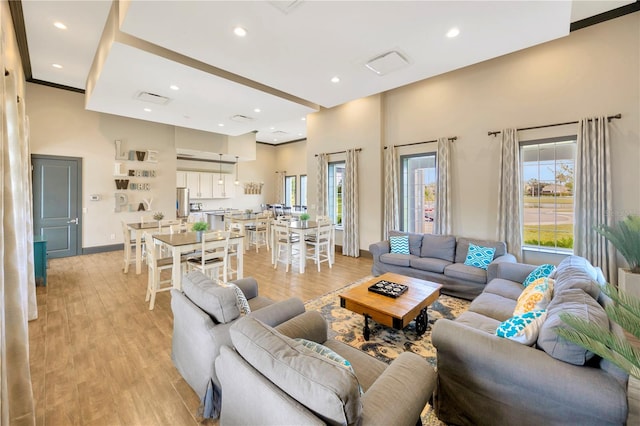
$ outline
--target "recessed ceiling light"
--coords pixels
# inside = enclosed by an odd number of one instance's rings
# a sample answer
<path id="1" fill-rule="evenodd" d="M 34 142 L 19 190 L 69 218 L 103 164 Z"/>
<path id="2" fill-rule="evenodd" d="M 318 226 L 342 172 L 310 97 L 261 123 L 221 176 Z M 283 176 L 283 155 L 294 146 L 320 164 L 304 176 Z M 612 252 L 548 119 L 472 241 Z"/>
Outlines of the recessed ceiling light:
<path id="1" fill-rule="evenodd" d="M 57 28 L 59 29 L 66 30 L 67 28 L 67 26 L 61 22 L 55 22 L 53 25 Z"/>
<path id="2" fill-rule="evenodd" d="M 63 67 L 62 65 L 55 63 L 51 65 L 53 66 L 53 67 L 58 69 L 62 69 Z"/>
<path id="3" fill-rule="evenodd" d="M 306 121 L 306 117 L 302 117 L 301 119 L 302 121 Z"/>
<path id="4" fill-rule="evenodd" d="M 460 31 L 457 27 L 452 27 L 446 34 L 446 36 L 449 38 L 453 38 L 459 35 Z"/>
<path id="5" fill-rule="evenodd" d="M 254 112 L 258 113 L 262 111 L 261 110 L 260 108 L 256 108 L 255 107 Z"/>
<path id="6" fill-rule="evenodd" d="M 270 126 L 270 130 L 274 130 L 276 128 L 272 126 L 271 128 Z"/>
<path id="7" fill-rule="evenodd" d="M 273 141 L 276 142 L 279 140 L 276 138 L 274 138 Z"/>
<path id="8" fill-rule="evenodd" d="M 303 134 L 302 133 L 298 133 L 298 136 L 303 136 Z"/>
<path id="9" fill-rule="evenodd" d="M 144 111 L 146 112 L 150 112 L 153 110 L 149 108 L 144 108 Z"/>
<path id="10" fill-rule="evenodd" d="M 179 90 L 179 87 L 176 85 L 171 85 L 169 86 L 171 90 L 175 90 L 175 91 Z"/>
<path id="11" fill-rule="evenodd" d="M 340 82 L 340 78 L 337 76 L 335 76 L 331 78 L 331 82 L 333 83 L 337 83 Z"/>
<path id="12" fill-rule="evenodd" d="M 218 123 L 219 128 L 220 127 L 224 127 L 224 124 L 222 123 Z"/>
<path id="13" fill-rule="evenodd" d="M 247 34 L 247 30 L 242 27 L 238 26 L 234 28 L 234 34 L 238 36 L 239 37 L 245 37 Z"/>

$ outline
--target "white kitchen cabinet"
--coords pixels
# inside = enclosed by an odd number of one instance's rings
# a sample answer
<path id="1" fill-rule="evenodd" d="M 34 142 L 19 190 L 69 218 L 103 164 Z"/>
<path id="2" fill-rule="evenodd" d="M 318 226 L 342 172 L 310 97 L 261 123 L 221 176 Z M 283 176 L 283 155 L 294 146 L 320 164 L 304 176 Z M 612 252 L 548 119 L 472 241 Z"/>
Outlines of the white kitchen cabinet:
<path id="1" fill-rule="evenodd" d="M 214 183 L 214 178 L 212 173 L 199 172 L 200 195 L 201 193 L 200 198 L 207 199 L 216 198 L 214 195 L 214 184 L 218 184 L 216 179 Z"/>
<path id="2" fill-rule="evenodd" d="M 200 188 L 200 177 L 198 172 L 186 172 L 186 185 L 189 190 L 190 199 L 199 199 L 206 198 L 202 196 Z"/>
<path id="3" fill-rule="evenodd" d="M 180 188 L 181 187 L 187 187 L 187 183 L 186 172 L 182 171 L 177 171 L 176 174 L 176 187 Z"/>
<path id="4" fill-rule="evenodd" d="M 223 185 L 218 184 L 220 177 L 219 173 L 205 172 L 177 171 L 177 187 L 184 186 L 189 189 L 190 200 L 203 199 L 230 198 L 235 196 L 236 187 L 231 176 L 227 175 L 222 175 Z"/>

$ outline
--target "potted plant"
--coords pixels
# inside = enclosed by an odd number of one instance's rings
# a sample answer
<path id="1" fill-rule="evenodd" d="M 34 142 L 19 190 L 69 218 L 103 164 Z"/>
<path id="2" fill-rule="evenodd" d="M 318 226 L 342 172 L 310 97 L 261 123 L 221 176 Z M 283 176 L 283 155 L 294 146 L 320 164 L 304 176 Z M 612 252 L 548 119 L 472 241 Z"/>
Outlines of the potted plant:
<path id="1" fill-rule="evenodd" d="M 615 302 L 604 308 L 610 320 L 618 324 L 636 339 L 633 344 L 627 339 L 623 339 L 609 330 L 602 329 L 586 320 L 567 313 L 561 313 L 560 318 L 571 328 L 556 328 L 558 335 L 585 348 L 620 367 L 630 375 L 627 387 L 629 408 L 627 424 L 640 424 L 640 347 L 638 343 L 640 339 L 640 299 L 626 294 L 608 283 L 601 290 Z"/>
<path id="2" fill-rule="evenodd" d="M 164 214 L 163 213 L 158 211 L 153 213 L 153 219 L 159 221 L 163 219 L 164 218 Z"/>
<path id="3" fill-rule="evenodd" d="M 310 215 L 306 213 L 301 213 L 299 217 L 300 221 L 308 221 L 310 219 Z"/>
<path id="4" fill-rule="evenodd" d="M 202 232 L 208 230 L 209 225 L 208 224 L 206 221 L 199 221 L 192 224 L 192 230 L 198 232 Z"/>
<path id="5" fill-rule="evenodd" d="M 636 215 L 629 215 L 612 226 L 602 225 L 596 227 L 595 230 L 609 241 L 623 257 L 629 266 L 629 269 L 619 268 L 618 273 L 618 288 L 628 295 L 640 298 L 640 216 Z"/>

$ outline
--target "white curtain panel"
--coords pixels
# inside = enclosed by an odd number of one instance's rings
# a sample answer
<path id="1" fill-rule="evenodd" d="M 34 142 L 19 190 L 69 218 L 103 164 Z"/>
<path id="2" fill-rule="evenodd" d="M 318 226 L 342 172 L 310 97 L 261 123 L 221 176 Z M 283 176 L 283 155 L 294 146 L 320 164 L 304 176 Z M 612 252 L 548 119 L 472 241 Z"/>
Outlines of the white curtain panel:
<path id="1" fill-rule="evenodd" d="M 594 231 L 594 226 L 604 224 L 611 226 L 615 220 L 612 213 L 610 147 L 607 117 L 581 119 L 578 126 L 577 151 L 575 181 L 575 202 L 574 253 L 587 259 L 594 265 L 600 267 L 608 281 L 617 283 L 617 268 L 614 247 L 603 237 Z"/>
<path id="2" fill-rule="evenodd" d="M 0 425 L 27 424 L 35 424 L 35 413 L 29 363 L 29 350 L 28 319 L 37 315 L 29 312 L 30 300 L 35 300 L 35 279 L 33 273 L 32 233 L 29 180 L 30 171 L 29 162 L 29 150 L 24 135 L 24 99 L 18 104 L 14 72 L 5 70 L 2 87 L 2 136 L 0 156 L 2 163 L 2 202 L 0 206 L 0 214 L 3 222 L 0 247 L 1 264 L 0 269 L 0 358 L 1 365 L 0 382 Z M 4 52 L 0 52 L 0 56 L 4 66 Z"/>
<path id="3" fill-rule="evenodd" d="M 323 153 L 317 155 L 316 159 L 317 165 L 317 197 L 316 216 L 326 216 L 328 207 L 328 192 L 327 188 L 328 182 L 327 183 L 328 175 L 328 155 Z"/>
<path id="4" fill-rule="evenodd" d="M 518 138 L 516 129 L 504 129 L 501 133 L 502 137 L 501 142 L 498 199 L 498 239 L 506 242 L 508 252 L 512 254 L 520 261 L 522 260 L 522 226 L 521 195 L 522 191 L 519 148 Z"/>
<path id="5" fill-rule="evenodd" d="M 358 171 L 357 150 L 353 149 L 348 149 L 346 153 L 345 174 L 343 186 L 343 210 L 342 214 L 343 234 L 343 242 L 342 253 L 347 256 L 356 257 L 360 257 L 359 230 L 359 207 L 358 196 L 359 192 L 358 185 Z"/>
<path id="6" fill-rule="evenodd" d="M 398 171 L 399 163 L 396 147 L 390 146 L 384 150 L 384 207 L 383 238 L 387 241 L 390 230 L 400 230 L 399 217 L 399 175 Z"/>
<path id="7" fill-rule="evenodd" d="M 436 181 L 437 185 L 436 192 L 436 201 L 434 223 L 434 234 L 439 234 L 446 235 L 451 234 L 451 191 L 450 187 L 451 175 L 451 155 L 452 141 L 447 138 L 439 138 L 437 142 L 437 150 Z"/>

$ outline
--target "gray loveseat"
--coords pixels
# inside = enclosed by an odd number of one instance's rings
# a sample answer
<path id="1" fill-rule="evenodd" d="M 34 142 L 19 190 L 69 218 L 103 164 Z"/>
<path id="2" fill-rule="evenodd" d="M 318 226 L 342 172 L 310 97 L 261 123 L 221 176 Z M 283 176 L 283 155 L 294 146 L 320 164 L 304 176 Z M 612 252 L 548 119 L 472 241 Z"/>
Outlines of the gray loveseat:
<path id="1" fill-rule="evenodd" d="M 440 319 L 433 325 L 432 341 L 437 350 L 438 381 L 434 398 L 434 407 L 440 419 L 448 424 L 461 425 L 568 425 L 623 425 L 627 417 L 627 375 L 614 365 L 557 336 L 553 328 L 564 325 L 558 315 L 565 311 L 582 315 L 592 323 L 607 327 L 622 335 L 622 330 L 609 320 L 601 307 L 613 302 L 599 291 L 604 279 L 600 270 L 581 257 L 571 256 L 563 260 L 551 276 L 555 281 L 553 295 L 535 343 L 529 346 L 495 335 L 495 330 L 502 321 L 512 317 L 517 299 L 524 289 L 522 283 L 535 266 L 517 263 L 501 263 L 497 268 L 497 277 L 488 284 L 483 293 L 474 300 L 467 311 L 454 320 Z"/>
<path id="2" fill-rule="evenodd" d="M 221 346 L 230 345 L 229 328 L 241 317 L 236 302 L 235 290 L 219 287 L 199 271 L 195 271 L 183 276 L 182 291 L 171 289 L 171 307 L 173 315 L 172 359 L 175 366 L 184 379 L 202 400 L 212 384 L 219 385 L 215 372 L 214 363 L 220 352 Z M 275 303 L 271 300 L 258 294 L 258 285 L 254 277 L 232 281 L 241 289 L 249 304 L 251 311 L 248 315 L 259 319 L 265 323 L 274 326 L 302 313 L 306 310 L 301 300 L 293 298 Z"/>
<path id="3" fill-rule="evenodd" d="M 216 362 L 216 369 L 223 388 L 220 425 L 377 425 L 414 426 L 435 387 L 435 371 L 424 359 L 413 353 L 405 352 L 388 365 L 361 351 L 334 339 L 327 340 L 327 324 L 320 313 L 309 311 L 272 329 L 252 318 L 244 318 L 231 327 L 230 331 L 234 349 L 224 346 Z M 310 351 L 293 338 L 303 338 L 322 345 L 350 362 L 351 369 L 339 364 L 334 358 L 329 360 L 318 351 Z"/>
<path id="4" fill-rule="evenodd" d="M 390 236 L 409 235 L 409 254 L 403 254 L 391 253 L 389 241 L 382 241 L 370 245 L 369 250 L 373 257 L 372 273 L 377 276 L 386 272 L 391 272 L 439 283 L 443 285 L 442 293 L 457 297 L 471 300 L 482 292 L 487 282 L 491 281 L 496 275 L 497 265 L 503 262 L 516 262 L 515 257 L 507 252 L 505 242 L 465 238 L 448 235 L 419 234 L 391 231 Z M 470 243 L 486 247 L 495 248 L 494 260 L 489 264 L 487 270 L 464 264 Z"/>

